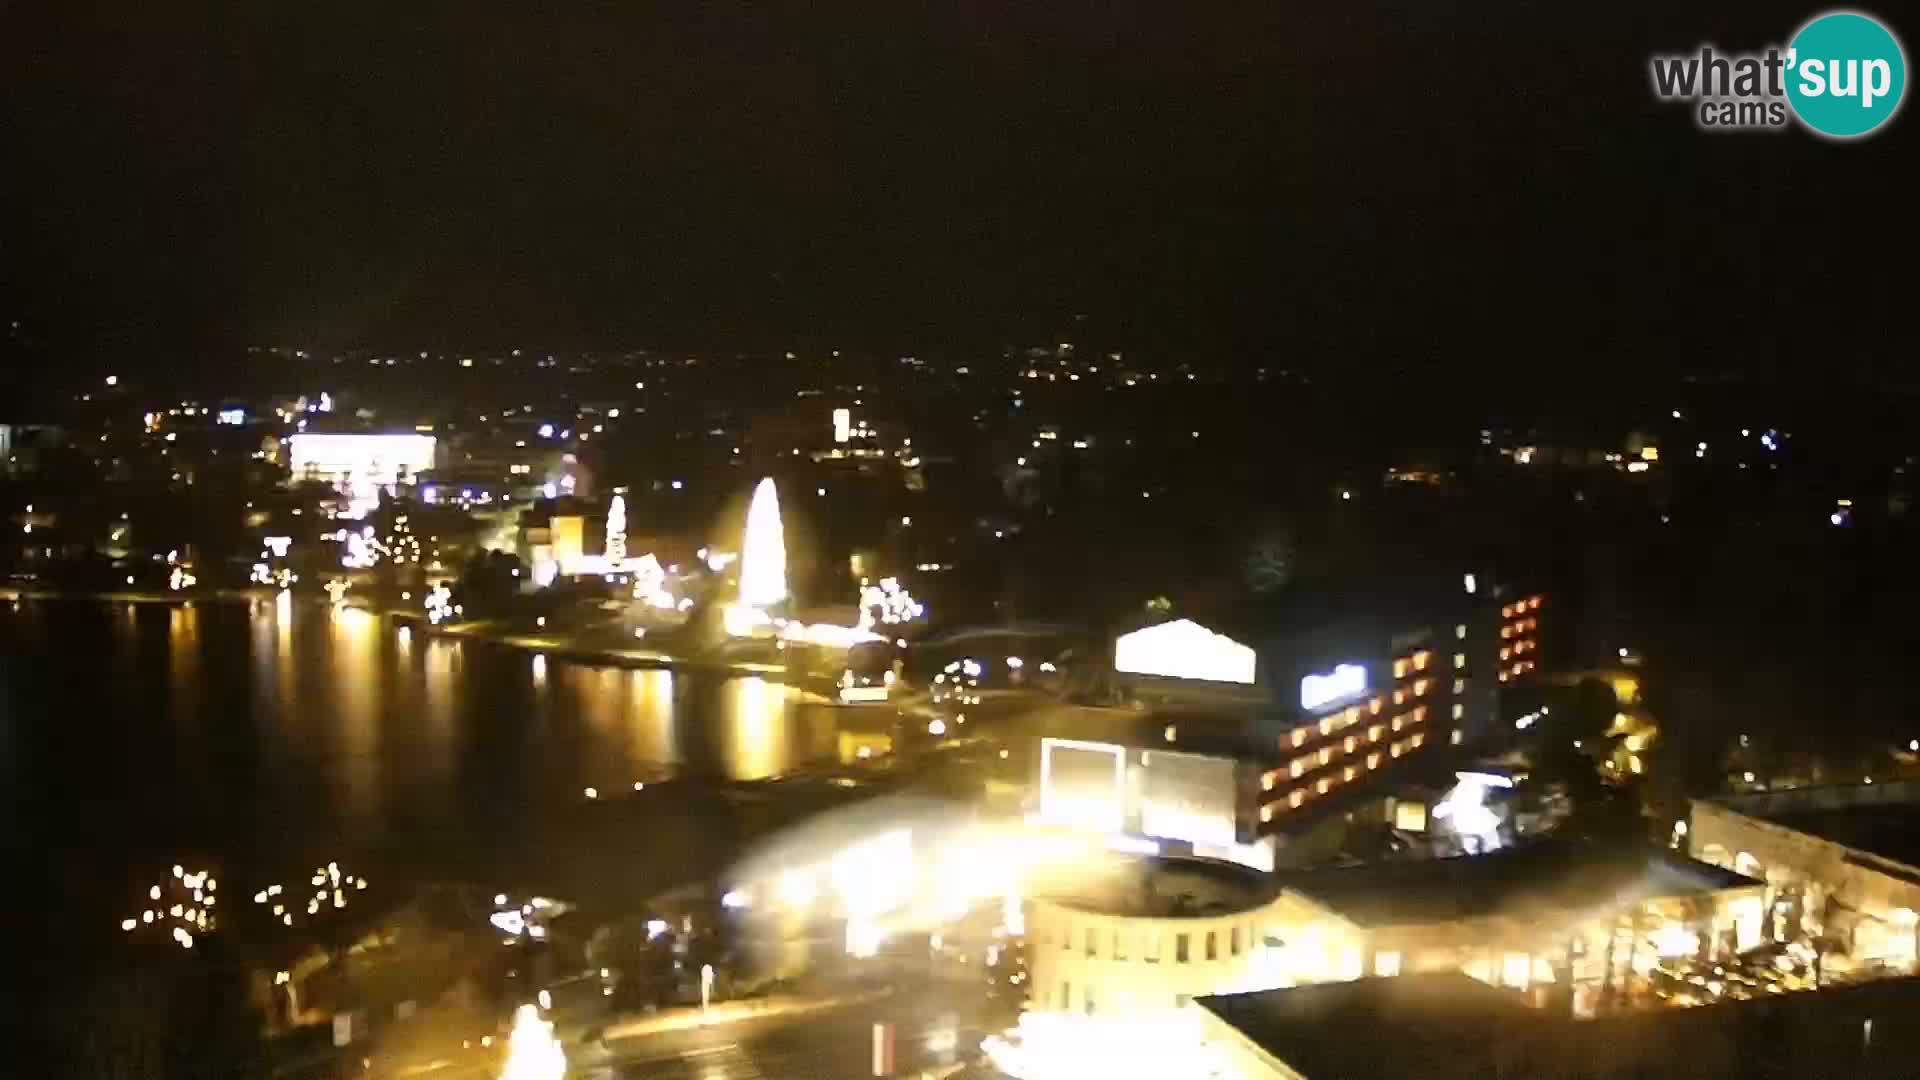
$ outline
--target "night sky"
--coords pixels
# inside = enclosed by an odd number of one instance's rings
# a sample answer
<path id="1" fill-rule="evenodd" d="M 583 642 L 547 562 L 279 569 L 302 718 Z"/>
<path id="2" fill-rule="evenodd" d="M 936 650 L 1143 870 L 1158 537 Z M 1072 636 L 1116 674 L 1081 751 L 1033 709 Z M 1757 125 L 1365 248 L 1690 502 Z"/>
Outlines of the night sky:
<path id="1" fill-rule="evenodd" d="M 1911 360 L 1915 229 L 1912 107 L 1864 144 L 1826 144 L 1803 132 L 1710 136 L 1650 98 L 1647 53 L 1781 43 L 1815 7 L 1742 3 L 1735 17 L 1697 5 L 1521 3 L 1121 4 L 1046 1 L 847 9 L 815 4 L 0 4 L 0 306 L 71 349 L 163 362 L 252 341 L 387 347 L 941 348 L 1090 334 L 1154 354 L 1324 364 L 1598 371 L 1733 368 L 1904 379 Z M 1920 11 L 1872 7 L 1915 41 Z"/>

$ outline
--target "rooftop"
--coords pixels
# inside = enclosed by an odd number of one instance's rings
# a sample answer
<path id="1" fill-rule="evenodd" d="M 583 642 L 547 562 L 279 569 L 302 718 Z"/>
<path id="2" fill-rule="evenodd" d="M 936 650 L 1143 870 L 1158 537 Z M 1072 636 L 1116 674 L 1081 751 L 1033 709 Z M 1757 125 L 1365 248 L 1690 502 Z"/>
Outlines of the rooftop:
<path id="1" fill-rule="evenodd" d="M 1920 979 L 1894 979 L 1835 989 L 1693 1008 L 1652 1010 L 1587 1021 L 1523 1006 L 1518 997 L 1454 972 L 1365 979 L 1275 991 L 1201 998 L 1196 1003 L 1307 1080 L 1481 1080 L 1488 1077 L 1580 1077 L 1584 1080 L 1664 1080 L 1668 1078 L 1841 1076 L 1877 1080 L 1911 1076 L 1913 1056 L 1920 1051 L 1920 1028 L 1898 1022 L 1920 1004 Z M 1330 1032 L 1368 1032 L 1365 1038 L 1328 1037 Z"/>
<path id="2" fill-rule="evenodd" d="M 1834 785 L 1728 796 L 1712 800 L 1732 810 L 1913 868 L 1920 867 L 1920 781 L 1874 784 Z"/>
<path id="3" fill-rule="evenodd" d="M 1229 914 L 1259 907 L 1277 894 L 1267 875 L 1247 867 L 1208 860 L 1189 860 L 1161 857 L 1114 857 L 1094 871 L 1076 870 L 1070 878 L 1042 883 L 1033 890 L 1038 898 L 1084 912 L 1142 918 L 1203 917 Z"/>
<path id="4" fill-rule="evenodd" d="M 1528 1010 L 1517 997 L 1456 972 L 1362 979 L 1272 991 L 1205 997 L 1196 1002 L 1250 1041 L 1310 1080 L 1479 1077 L 1496 1076 L 1488 1028 L 1491 1023 L 1525 1021 Z M 1329 1037 L 1332 1032 L 1369 1032 L 1378 1037 L 1353 1038 Z"/>
<path id="5" fill-rule="evenodd" d="M 1557 837 L 1490 854 L 1426 860 L 1385 861 L 1356 867 L 1308 871 L 1280 876 L 1284 887 L 1306 895 L 1357 924 L 1369 927 L 1419 925 L 1495 915 L 1544 916 L 1592 908 L 1603 902 L 1616 907 L 1660 897 L 1685 896 L 1760 884 L 1755 880 L 1665 849 L 1642 845 L 1606 846 Z"/>

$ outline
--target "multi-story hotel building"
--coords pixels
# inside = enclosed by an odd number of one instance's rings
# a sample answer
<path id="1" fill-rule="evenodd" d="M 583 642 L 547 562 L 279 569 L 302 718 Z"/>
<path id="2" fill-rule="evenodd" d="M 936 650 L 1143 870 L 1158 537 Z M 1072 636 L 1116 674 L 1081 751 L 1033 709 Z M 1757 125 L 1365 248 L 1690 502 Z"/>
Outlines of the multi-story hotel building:
<path id="1" fill-rule="evenodd" d="M 1481 584 L 1468 576 L 1469 589 L 1397 614 L 1364 614 L 1316 621 L 1270 637 L 1255 629 L 1227 636 L 1185 620 L 1148 627 L 1118 639 L 1115 665 L 1142 699 L 1167 705 L 1200 699 L 1221 683 L 1238 684 L 1256 736 L 1256 758 L 1266 761 L 1258 778 L 1257 818 L 1264 832 L 1277 831 L 1286 820 L 1430 747 L 1478 743 L 1500 729 L 1504 692 L 1531 684 L 1541 666 L 1542 622 L 1548 606 L 1545 593 Z"/>

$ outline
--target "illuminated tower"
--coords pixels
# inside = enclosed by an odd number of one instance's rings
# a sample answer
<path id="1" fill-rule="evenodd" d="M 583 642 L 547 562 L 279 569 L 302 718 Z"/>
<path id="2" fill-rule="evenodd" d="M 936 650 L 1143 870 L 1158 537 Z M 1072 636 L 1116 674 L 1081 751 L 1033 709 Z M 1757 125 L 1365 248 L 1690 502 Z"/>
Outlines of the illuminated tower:
<path id="1" fill-rule="evenodd" d="M 786 557 L 783 529 L 774 481 L 769 477 L 761 480 L 754 491 L 747 514 L 740 559 L 739 600 L 742 605 L 763 610 L 787 598 Z"/>
<path id="2" fill-rule="evenodd" d="M 610 569 L 617 569 L 627 558 L 626 543 L 627 522 L 624 496 L 616 493 L 611 499 L 606 524 L 605 557 Z"/>

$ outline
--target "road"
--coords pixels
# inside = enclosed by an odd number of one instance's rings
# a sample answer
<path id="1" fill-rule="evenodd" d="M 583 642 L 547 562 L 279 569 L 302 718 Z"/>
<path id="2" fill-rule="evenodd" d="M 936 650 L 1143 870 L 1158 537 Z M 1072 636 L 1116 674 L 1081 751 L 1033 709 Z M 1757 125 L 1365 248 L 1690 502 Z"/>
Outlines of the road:
<path id="1" fill-rule="evenodd" d="M 576 1075 L 594 1080 L 850 1080 L 873 1077 L 873 1030 L 876 1022 L 894 1025 L 894 1076 L 909 1076 L 956 1061 L 956 1054 L 971 1058 L 989 1029 L 978 994 L 970 987 L 955 986 L 948 992 L 937 986 L 823 1012 L 764 1019 L 614 1042 L 602 1053 L 583 1047 L 570 1052 Z"/>

